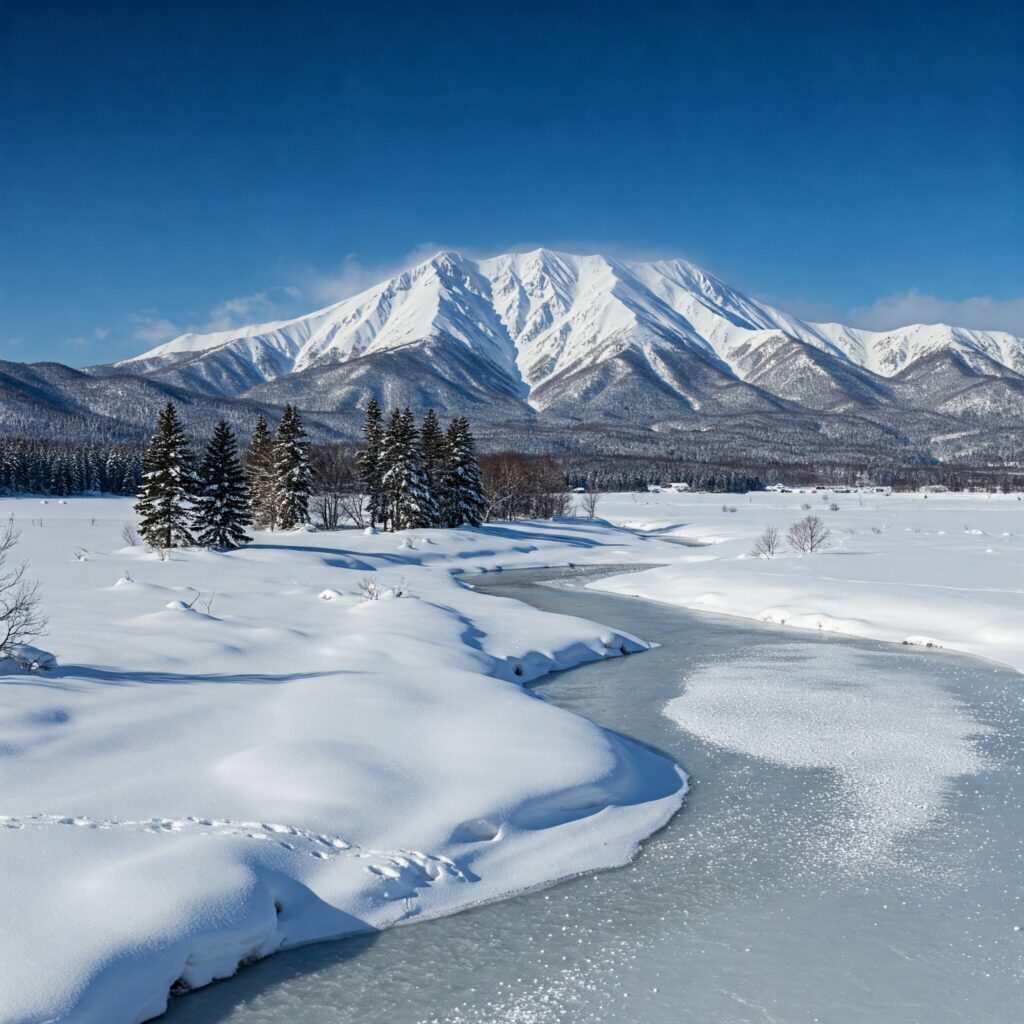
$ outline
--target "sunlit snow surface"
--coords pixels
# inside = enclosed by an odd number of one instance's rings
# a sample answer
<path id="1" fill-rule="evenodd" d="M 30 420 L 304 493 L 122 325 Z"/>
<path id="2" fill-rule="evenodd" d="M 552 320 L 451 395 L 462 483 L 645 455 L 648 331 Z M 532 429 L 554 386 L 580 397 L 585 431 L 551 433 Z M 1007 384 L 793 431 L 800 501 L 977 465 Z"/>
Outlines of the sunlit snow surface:
<path id="1" fill-rule="evenodd" d="M 743 495 L 602 495 L 596 521 L 496 524 L 481 530 L 264 534 L 242 552 L 175 551 L 168 562 L 122 538 L 128 499 L 2 499 L 0 520 L 13 514 L 33 576 L 40 578 L 57 666 L 47 673 L 6 672 L 0 690 L 0 869 L 5 925 L 0 931 L 0 1021 L 72 1020 L 116 1024 L 160 1011 L 175 981 L 198 985 L 283 945 L 440 914 L 627 859 L 680 802 L 680 778 L 670 762 L 596 728 L 590 720 L 650 744 L 695 774 L 696 786 L 683 812 L 634 868 L 437 924 L 397 930 L 330 950 L 288 954 L 213 990 L 181 999 L 173 1012 L 198 1015 L 246 999 L 269 978 L 345 956 L 340 978 L 288 982 L 245 1006 L 268 1020 L 557 1020 L 677 1021 L 685 1005 L 695 1021 L 1016 1021 L 1021 953 L 1020 674 L 953 654 L 957 649 L 1024 669 L 1024 504 L 1014 496 Z M 590 585 L 663 602 L 535 588 L 515 594 L 583 618 L 557 617 L 466 589 L 455 574 L 567 564 L 659 566 Z M 811 503 L 828 522 L 834 545 L 815 556 L 748 557 L 766 522 L 784 529 Z M 582 661 L 595 663 L 550 689 L 577 717 L 527 695 L 521 685 Z M 411 596 L 365 603 L 359 588 L 368 575 Z M 637 635 L 665 646 L 625 660 L 619 654 L 644 647 Z M 696 618 L 672 604 L 734 616 Z M 909 646 L 837 640 L 839 633 Z M 264 1010 L 281 998 L 305 1009 Z"/>
<path id="2" fill-rule="evenodd" d="M 663 645 L 634 659 L 594 664 L 561 675 L 540 687 L 556 703 L 668 752 L 691 773 L 692 790 L 682 813 L 648 843 L 634 865 L 444 919 L 363 939 L 288 952 L 172 1005 L 170 1024 L 352 1024 L 368 1020 L 400 1024 L 799 1024 L 818 1021 L 833 1024 L 1016 1024 L 1023 995 L 1020 850 L 1024 827 L 1019 751 L 1024 738 L 1020 676 L 1006 669 L 946 654 L 800 634 L 584 591 L 519 586 L 518 573 L 487 586 L 551 609 L 597 618 L 644 634 Z M 808 709 L 794 696 L 804 690 Z"/>
<path id="3" fill-rule="evenodd" d="M 720 746 L 791 769 L 821 769 L 833 774 L 841 790 L 841 803 L 818 852 L 851 869 L 876 871 L 884 859 L 899 856 L 898 841 L 927 825 L 938 816 L 956 778 L 980 772 L 986 766 L 975 739 L 986 730 L 953 693 L 938 685 L 934 676 L 906 670 L 890 651 L 838 650 L 828 645 L 788 642 L 778 651 L 761 647 L 726 662 L 709 665 L 688 679 L 684 694 L 666 703 L 665 713 L 683 729 Z"/>

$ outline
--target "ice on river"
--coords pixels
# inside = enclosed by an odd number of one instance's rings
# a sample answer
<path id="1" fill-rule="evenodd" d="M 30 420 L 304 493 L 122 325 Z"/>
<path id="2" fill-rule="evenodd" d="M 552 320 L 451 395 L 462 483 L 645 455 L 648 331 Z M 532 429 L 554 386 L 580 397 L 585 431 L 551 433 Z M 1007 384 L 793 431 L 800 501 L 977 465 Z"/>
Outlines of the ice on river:
<path id="1" fill-rule="evenodd" d="M 977 722 L 952 693 L 920 675 L 893 676 L 879 670 L 886 652 L 808 643 L 788 645 L 781 655 L 764 646 L 726 663 L 705 665 L 686 680 L 685 692 L 665 704 L 665 713 L 683 729 L 723 748 L 791 768 L 821 770 L 834 774 L 842 806 L 829 833 L 820 836 L 821 854 L 853 871 L 874 867 L 895 852 L 898 841 L 939 819 L 953 779 L 982 771 L 986 764 L 974 740 L 989 730 Z"/>

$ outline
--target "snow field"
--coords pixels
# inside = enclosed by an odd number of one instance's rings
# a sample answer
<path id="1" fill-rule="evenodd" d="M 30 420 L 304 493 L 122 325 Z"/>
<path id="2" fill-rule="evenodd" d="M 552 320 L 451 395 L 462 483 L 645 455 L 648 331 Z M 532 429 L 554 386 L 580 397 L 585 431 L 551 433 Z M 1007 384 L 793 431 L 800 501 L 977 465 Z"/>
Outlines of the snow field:
<path id="1" fill-rule="evenodd" d="M 957 494 L 864 494 L 823 491 L 816 493 L 758 493 L 739 496 L 673 493 L 602 496 L 597 515 L 647 536 L 672 542 L 674 550 L 660 568 L 592 583 L 591 587 L 791 627 L 960 651 L 991 659 L 1024 671 L 1024 503 L 1017 495 Z M 789 525 L 810 513 L 819 516 L 832 531 L 829 549 L 801 556 L 788 549 L 783 538 Z M 764 528 L 771 523 L 783 535 L 780 553 L 767 560 L 749 554 Z"/>
<path id="2" fill-rule="evenodd" d="M 163 1012 L 169 992 L 203 985 L 281 947 L 436 915 L 624 861 L 680 807 L 686 779 L 671 762 L 531 695 L 521 684 L 555 669 L 644 649 L 644 641 L 602 626 L 478 594 L 452 572 L 580 561 L 629 562 L 621 534 L 602 525 L 574 523 L 368 535 L 355 531 L 264 535 L 240 552 L 171 551 L 168 562 L 119 538 L 132 503 L 119 499 L 73 499 L 64 504 L 6 499 L 0 507 L 23 531 L 19 552 L 41 583 L 51 627 L 39 644 L 57 654 L 57 667 L 49 672 L 6 674 L 0 687 L 0 861 L 6 926 L 0 933 L 4 1021 L 135 1022 Z M 359 583 L 372 576 L 383 598 L 363 601 Z"/>
<path id="3" fill-rule="evenodd" d="M 621 863 L 680 806 L 686 781 L 671 762 L 533 696 L 521 685 L 555 669 L 644 649 L 644 641 L 611 628 L 476 593 L 458 580 L 458 573 L 577 564 L 659 566 L 590 583 L 592 587 L 770 623 L 960 650 L 1024 669 L 1024 504 L 1014 496 L 809 494 L 701 495 L 602 495 L 596 521 L 497 524 L 477 530 L 263 534 L 240 552 L 173 551 L 168 561 L 120 539 L 132 507 L 128 499 L 0 499 L 0 517 L 13 516 L 23 535 L 18 551 L 41 582 L 50 634 L 37 642 L 58 656 L 53 671 L 0 673 L 0 862 L 6 926 L 0 933 L 3 1022 L 79 1021 L 100 1024 L 141 1021 L 162 1012 L 170 990 L 199 986 L 281 947 L 451 912 L 576 873 Z M 944 779 L 973 770 L 972 723 L 934 697 L 922 704 L 921 736 L 913 743 L 877 724 L 889 694 L 845 686 L 811 657 L 798 683 L 775 689 L 756 737 L 742 726 L 764 667 L 751 663 L 725 679 L 711 671 L 690 681 L 666 712 L 706 739 L 773 761 L 833 771 L 852 809 L 850 857 L 866 863 L 942 798 Z M 753 542 L 769 522 L 782 531 L 806 514 L 805 503 L 834 531 L 830 549 L 810 556 L 750 557 Z M 852 722 L 875 736 L 862 750 L 836 750 L 825 737 Z M 906 792 L 877 780 L 912 777 Z M 365 580 L 372 580 L 379 600 L 365 600 Z"/>

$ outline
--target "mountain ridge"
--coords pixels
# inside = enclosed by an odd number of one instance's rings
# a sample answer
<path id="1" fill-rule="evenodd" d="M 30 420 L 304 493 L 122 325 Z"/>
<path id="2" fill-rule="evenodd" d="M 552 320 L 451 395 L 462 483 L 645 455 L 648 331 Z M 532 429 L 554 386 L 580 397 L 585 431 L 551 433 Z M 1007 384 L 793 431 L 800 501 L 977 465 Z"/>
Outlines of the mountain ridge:
<path id="1" fill-rule="evenodd" d="M 299 317 L 208 334 L 186 334 L 113 366 L 88 368 L 90 372 L 174 373 L 183 384 L 229 397 L 293 373 L 438 338 L 462 346 L 520 388 L 529 405 L 532 393 L 562 373 L 574 374 L 627 348 L 649 353 L 666 346 L 687 349 L 738 380 L 745 380 L 750 353 L 782 335 L 887 379 L 928 354 L 946 349 L 1024 375 L 1024 340 L 1003 332 L 979 331 L 945 325 L 911 325 L 882 333 L 806 321 L 743 295 L 689 260 L 623 261 L 597 254 L 577 255 L 540 249 L 476 260 L 446 251 L 344 300 Z"/>
<path id="2" fill-rule="evenodd" d="M 160 406 L 173 399 L 198 437 L 224 415 L 244 436 L 260 414 L 274 420 L 286 402 L 297 406 L 314 437 L 356 441 L 369 398 L 389 408 L 408 405 L 419 414 L 433 406 L 440 416 L 468 415 L 485 450 L 512 447 L 526 451 L 787 464 L 816 460 L 847 465 L 957 463 L 1024 468 L 1024 341 L 1004 333 L 918 325 L 882 333 L 804 321 L 744 295 L 687 260 L 623 261 L 595 254 L 579 256 L 544 249 L 474 261 L 446 251 L 351 297 L 303 316 L 211 334 L 187 334 L 122 362 L 76 370 L 56 364 L 0 364 L 0 430 L 29 437 L 145 438 Z"/>

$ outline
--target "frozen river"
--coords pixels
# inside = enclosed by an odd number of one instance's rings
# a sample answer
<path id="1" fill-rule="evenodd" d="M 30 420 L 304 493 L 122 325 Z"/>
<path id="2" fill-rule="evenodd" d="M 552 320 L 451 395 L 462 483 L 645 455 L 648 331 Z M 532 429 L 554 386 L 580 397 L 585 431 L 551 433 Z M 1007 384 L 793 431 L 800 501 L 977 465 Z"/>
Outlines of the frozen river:
<path id="1" fill-rule="evenodd" d="M 623 628 L 663 645 L 640 655 L 588 665 L 544 680 L 536 689 L 564 707 L 669 754 L 690 773 L 692 790 L 685 806 L 632 865 L 430 922 L 277 954 L 229 980 L 176 1001 L 165 1019 L 174 1024 L 537 1024 L 609 1022 L 636 1024 L 869 1024 L 1018 1024 L 1024 1004 L 1024 779 L 1024 677 L 997 666 L 957 656 L 766 627 L 583 590 L 576 573 L 500 573 L 477 582 L 483 589 Z M 558 587 L 533 584 L 560 576 Z"/>

